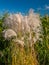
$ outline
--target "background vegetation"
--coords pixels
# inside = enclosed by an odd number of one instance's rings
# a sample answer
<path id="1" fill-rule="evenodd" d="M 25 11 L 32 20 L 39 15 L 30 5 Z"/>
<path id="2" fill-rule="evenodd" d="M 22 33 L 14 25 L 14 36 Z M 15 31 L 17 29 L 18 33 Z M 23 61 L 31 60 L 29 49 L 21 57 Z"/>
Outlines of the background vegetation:
<path id="1" fill-rule="evenodd" d="M 36 42 L 36 44 L 34 44 L 32 47 L 29 46 L 29 44 L 27 45 L 27 43 L 29 43 L 29 42 L 27 42 L 27 39 L 26 39 L 28 35 L 27 34 L 24 40 L 26 44 L 26 46 L 24 47 L 21 46 L 21 45 L 17 45 L 12 40 L 10 40 L 9 41 L 4 39 L 3 35 L 2 35 L 2 32 L 4 30 L 4 27 L 2 25 L 3 24 L 3 21 L 5 17 L 7 16 L 7 14 L 3 15 L 3 17 L 0 18 L 0 65 L 49 65 L 49 16 L 47 15 L 42 17 L 40 17 L 42 23 L 42 27 L 43 27 L 43 32 L 42 32 L 43 35 L 41 36 L 43 40 L 43 41 L 38 40 L 38 41 Z M 34 47 L 34 49 L 32 50 L 32 47 Z M 15 51 L 18 51 L 15 53 Z M 34 50 L 34 49 L 36 49 Z M 13 50 L 11 51 L 11 50 Z M 33 51 L 33 52 L 32 51 Z"/>

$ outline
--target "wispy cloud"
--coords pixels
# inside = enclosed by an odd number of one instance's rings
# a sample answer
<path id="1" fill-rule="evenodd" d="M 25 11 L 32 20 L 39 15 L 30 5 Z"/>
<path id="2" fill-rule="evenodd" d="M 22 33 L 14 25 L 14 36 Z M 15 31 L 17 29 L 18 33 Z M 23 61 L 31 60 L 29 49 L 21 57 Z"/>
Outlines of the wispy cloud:
<path id="1" fill-rule="evenodd" d="M 37 8 L 38 11 L 42 9 L 40 6 L 39 8 Z"/>
<path id="2" fill-rule="evenodd" d="M 44 11 L 45 9 L 46 8 L 40 7 L 36 9 L 38 10 L 36 11 Z"/>
<path id="3" fill-rule="evenodd" d="M 48 10 L 49 10 L 49 5 L 45 5 L 45 9 Z"/>
<path id="4" fill-rule="evenodd" d="M 37 8 L 37 11 L 44 11 L 49 10 L 49 5 L 45 5 L 45 6 Z"/>

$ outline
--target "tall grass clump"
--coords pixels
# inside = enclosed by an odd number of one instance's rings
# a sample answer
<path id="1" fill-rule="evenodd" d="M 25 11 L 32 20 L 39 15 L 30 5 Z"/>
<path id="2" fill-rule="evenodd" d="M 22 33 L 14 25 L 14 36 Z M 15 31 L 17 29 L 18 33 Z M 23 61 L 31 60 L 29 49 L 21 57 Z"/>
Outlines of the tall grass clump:
<path id="1" fill-rule="evenodd" d="M 3 37 L 6 38 L 4 39 L 9 41 L 10 39 L 11 43 L 11 47 L 10 45 L 11 53 L 11 64 L 14 65 L 38 65 L 38 60 L 37 62 L 36 54 L 34 49 L 34 45 L 37 40 L 41 40 L 40 36 L 41 34 L 40 33 L 42 29 L 40 19 L 38 14 L 34 13 L 32 9 L 31 9 L 28 14 L 24 16 L 20 13 L 15 14 L 11 14 L 7 17 L 5 17 L 3 23 L 3 27 L 7 28 L 5 29 L 4 29 L 3 33 Z"/>

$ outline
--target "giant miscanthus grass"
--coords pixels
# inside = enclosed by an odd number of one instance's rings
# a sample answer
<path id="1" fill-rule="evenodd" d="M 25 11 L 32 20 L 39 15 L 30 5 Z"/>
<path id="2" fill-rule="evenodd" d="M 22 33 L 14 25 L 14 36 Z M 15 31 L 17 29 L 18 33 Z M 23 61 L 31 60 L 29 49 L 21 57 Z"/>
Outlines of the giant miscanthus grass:
<path id="1" fill-rule="evenodd" d="M 21 65 L 27 65 L 28 63 L 26 63 L 31 61 L 31 65 L 35 64 L 34 65 L 38 65 L 38 63 L 37 63 L 36 54 L 35 54 L 35 50 L 34 50 L 34 43 L 36 43 L 37 40 L 42 40 L 40 39 L 41 31 L 42 31 L 42 25 L 41 24 L 40 18 L 39 15 L 33 12 L 33 10 L 32 9 L 28 12 L 28 14 L 24 15 L 21 14 L 21 13 L 17 13 L 17 14 L 11 14 L 8 17 L 5 17 L 4 22 L 3 22 L 3 25 L 6 29 L 3 31 L 3 35 L 5 39 L 9 40 L 9 39 L 12 39 L 11 48 L 12 50 L 11 50 L 11 56 L 12 56 L 12 65 L 17 65 L 17 61 L 21 60 L 22 63 Z M 18 56 L 20 56 L 19 59 L 17 58 L 17 54 L 18 54 Z M 16 37 L 13 39 L 13 37 Z M 27 61 L 27 62 L 24 62 L 24 61 Z M 34 52 L 32 53 L 32 51 Z M 15 61 L 13 59 L 15 59 Z M 16 61 L 16 59 L 18 60 Z M 21 46 L 19 47 L 19 46 Z M 26 54 L 26 53 L 28 53 Z M 20 58 L 20 57 L 22 57 Z M 29 58 L 29 57 L 31 57 Z M 25 59 L 25 58 L 27 58 Z M 27 60 L 27 59 L 29 59 Z M 18 45 L 18 46 L 17 46 Z M 18 47 L 18 48 L 17 48 Z M 24 61 L 23 61 L 24 60 Z M 23 61 L 23 62 L 22 62 Z M 20 62 L 19 62 L 20 63 Z"/>

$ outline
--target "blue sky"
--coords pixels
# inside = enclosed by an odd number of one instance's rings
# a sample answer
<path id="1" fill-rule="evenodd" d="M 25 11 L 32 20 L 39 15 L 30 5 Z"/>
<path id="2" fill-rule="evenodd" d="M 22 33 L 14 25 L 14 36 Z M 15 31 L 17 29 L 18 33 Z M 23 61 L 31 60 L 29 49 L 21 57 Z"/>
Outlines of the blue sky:
<path id="1" fill-rule="evenodd" d="M 29 12 L 27 11 L 31 8 L 35 10 L 35 12 L 38 12 L 39 10 L 40 14 L 43 14 L 41 15 L 48 13 L 49 15 L 49 0 L 0 0 L 0 13 L 2 13 L 4 11 L 15 12 L 13 13 L 17 12 L 21 12 L 24 13 Z"/>

